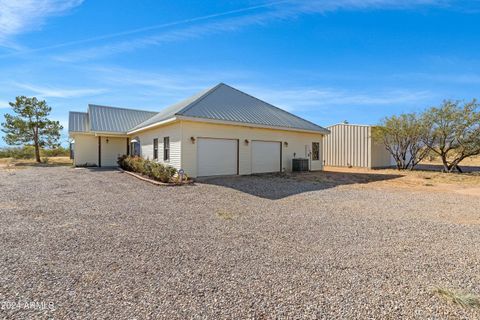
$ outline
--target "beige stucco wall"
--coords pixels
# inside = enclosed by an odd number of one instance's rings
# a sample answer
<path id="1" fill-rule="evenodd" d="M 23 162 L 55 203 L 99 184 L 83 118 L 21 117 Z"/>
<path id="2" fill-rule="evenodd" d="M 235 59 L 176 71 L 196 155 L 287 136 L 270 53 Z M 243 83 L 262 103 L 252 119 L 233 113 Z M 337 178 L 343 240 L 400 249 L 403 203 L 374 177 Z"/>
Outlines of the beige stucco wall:
<path id="1" fill-rule="evenodd" d="M 98 165 L 98 137 L 93 135 L 79 134 L 75 134 L 71 136 L 75 141 L 73 146 L 74 150 L 74 166 L 91 166 Z"/>
<path id="2" fill-rule="evenodd" d="M 126 138 L 122 137 L 105 137 L 101 136 L 101 166 L 103 167 L 114 166 L 118 166 L 117 161 L 118 157 L 127 153 L 127 142 Z M 98 148 L 98 139 L 96 145 L 94 146 Z M 106 142 L 108 138 L 108 143 Z"/>
<path id="3" fill-rule="evenodd" d="M 207 123 L 188 121 L 182 121 L 180 125 L 183 137 L 181 146 L 182 150 L 182 155 L 181 164 L 186 173 L 193 177 L 197 176 L 197 143 L 192 143 L 191 137 L 198 139 L 199 137 L 208 138 L 216 138 L 239 139 L 239 174 L 244 175 L 251 174 L 251 143 L 246 144 L 245 139 L 250 141 L 254 140 L 275 141 L 282 142 L 282 165 L 285 171 L 291 171 L 293 157 L 308 157 L 307 152 L 311 151 L 312 146 L 312 142 L 320 142 L 320 160 L 316 161 L 311 161 L 311 170 L 321 170 L 323 157 L 322 152 L 322 134 L 296 132 L 283 130 L 278 130 L 248 127 L 244 126 Z M 288 146 L 285 146 L 283 142 L 288 142 Z"/>
<path id="4" fill-rule="evenodd" d="M 158 150 L 158 162 L 166 164 L 174 167 L 177 169 L 181 169 L 181 143 L 182 137 L 181 126 L 179 122 L 146 130 L 130 136 L 130 140 L 136 137 L 140 138 L 141 150 L 141 155 L 143 158 L 153 160 L 153 139 L 158 138 L 159 143 Z M 169 137 L 170 143 L 170 161 L 163 161 L 163 147 L 164 137 Z"/>

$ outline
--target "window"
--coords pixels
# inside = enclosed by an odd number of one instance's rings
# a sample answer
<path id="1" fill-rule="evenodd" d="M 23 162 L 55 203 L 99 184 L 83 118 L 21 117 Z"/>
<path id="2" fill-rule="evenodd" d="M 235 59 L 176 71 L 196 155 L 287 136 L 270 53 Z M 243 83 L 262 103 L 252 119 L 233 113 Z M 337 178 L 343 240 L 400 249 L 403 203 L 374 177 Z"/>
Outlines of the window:
<path id="1" fill-rule="evenodd" d="M 153 158 L 154 160 L 158 160 L 158 138 L 154 138 L 156 139 L 153 139 Z"/>
<path id="2" fill-rule="evenodd" d="M 164 143 L 163 147 L 164 155 L 164 161 L 168 161 L 170 158 L 170 150 L 169 141 L 169 137 L 164 137 Z"/>
<path id="3" fill-rule="evenodd" d="M 312 160 L 320 160 L 319 157 L 320 151 L 319 142 L 313 142 L 312 145 Z"/>
<path id="4" fill-rule="evenodd" d="M 141 152 L 141 148 L 140 141 L 138 137 L 135 137 L 135 138 L 131 140 L 130 145 L 130 154 L 133 156 L 140 156 Z"/>

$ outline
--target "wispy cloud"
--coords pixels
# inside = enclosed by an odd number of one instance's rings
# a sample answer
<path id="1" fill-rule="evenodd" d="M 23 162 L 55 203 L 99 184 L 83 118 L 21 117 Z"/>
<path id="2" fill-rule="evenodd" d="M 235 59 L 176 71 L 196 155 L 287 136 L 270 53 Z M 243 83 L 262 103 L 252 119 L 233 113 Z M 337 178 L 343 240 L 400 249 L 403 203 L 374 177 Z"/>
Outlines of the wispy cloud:
<path id="1" fill-rule="evenodd" d="M 11 37 L 20 33 L 40 28 L 48 17 L 64 14 L 73 8 L 81 4 L 84 0 L 0 0 L 0 45 L 8 47 L 17 47 L 17 45 L 12 42 L 10 38 Z"/>
<path id="2" fill-rule="evenodd" d="M 51 47 L 65 46 L 88 42 L 100 39 L 107 39 L 142 34 L 167 28 L 168 30 L 154 34 L 144 35 L 102 45 L 74 51 L 57 57 L 60 61 L 73 61 L 94 59 L 116 54 L 133 51 L 152 46 L 156 46 L 166 43 L 198 38 L 215 34 L 238 31 L 244 28 L 256 25 L 265 25 L 274 21 L 294 19 L 302 15 L 324 13 L 339 10 L 397 9 L 405 9 L 418 6 L 435 5 L 445 5 L 450 1 L 446 0 L 334 0 L 313 1 L 295 0 L 272 2 L 262 5 L 238 9 L 164 24 L 136 29 L 58 45 Z"/>
<path id="3" fill-rule="evenodd" d="M 403 80 L 409 80 L 413 79 L 437 83 L 453 83 L 471 85 L 476 85 L 480 84 L 480 75 L 472 73 L 459 73 L 453 74 L 441 73 L 405 73 L 393 75 L 393 78 Z"/>
<path id="4" fill-rule="evenodd" d="M 1 101 L 0 99 L 0 109 L 3 109 L 10 108 L 10 106 L 8 102 L 6 101 Z"/>
<path id="5" fill-rule="evenodd" d="M 380 92 L 376 91 L 360 92 L 335 88 L 298 88 L 281 90 L 263 89 L 258 87 L 240 86 L 245 90 L 266 101 L 290 111 L 306 111 L 319 108 L 342 106 L 346 106 L 350 107 L 357 106 L 375 106 L 404 105 L 420 104 L 436 96 L 427 90 L 419 91 L 403 89 L 384 90 Z"/>
<path id="6" fill-rule="evenodd" d="M 87 96 L 96 95 L 104 93 L 108 90 L 105 89 L 77 88 L 72 89 L 70 88 L 48 87 L 22 83 L 13 83 L 17 87 L 29 91 L 43 98 L 49 97 L 52 98 L 69 98 Z"/>
<path id="7" fill-rule="evenodd" d="M 99 66 L 88 69 L 95 74 L 96 79 L 112 86 L 139 87 L 156 90 L 158 94 L 169 95 L 175 92 L 180 93 L 191 92 L 197 90 L 203 90 L 207 86 L 216 84 L 220 81 L 224 81 L 248 79 L 253 76 L 253 72 L 234 70 L 231 69 L 222 71 L 214 70 L 193 70 L 190 68 L 187 70 L 178 69 L 170 70 L 148 71 L 114 66 Z"/>
<path id="8" fill-rule="evenodd" d="M 160 108 L 185 98 L 220 82 L 224 82 L 284 109 L 291 111 L 312 111 L 318 108 L 326 108 L 340 106 L 354 107 L 359 106 L 382 106 L 399 105 L 422 106 L 428 101 L 439 98 L 436 93 L 425 89 L 413 89 L 406 87 L 381 88 L 372 86 L 363 90 L 348 89 L 342 86 L 329 86 L 315 85 L 298 87 L 287 83 L 278 84 L 274 87 L 265 87 L 263 83 L 268 83 L 263 74 L 252 71 L 240 70 L 160 70 L 156 72 L 117 67 L 101 67 L 93 67 L 89 72 L 93 73 L 100 86 L 109 87 L 112 92 L 128 90 L 132 91 L 131 98 L 138 103 L 149 103 L 156 102 L 156 107 Z"/>

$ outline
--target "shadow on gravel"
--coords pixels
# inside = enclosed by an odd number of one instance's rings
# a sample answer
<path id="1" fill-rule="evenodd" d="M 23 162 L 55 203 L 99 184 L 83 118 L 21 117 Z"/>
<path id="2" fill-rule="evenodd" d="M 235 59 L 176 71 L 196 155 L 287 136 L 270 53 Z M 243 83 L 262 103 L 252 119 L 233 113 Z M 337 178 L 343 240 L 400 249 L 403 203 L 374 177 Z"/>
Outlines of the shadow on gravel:
<path id="1" fill-rule="evenodd" d="M 111 171 L 117 171 L 120 173 L 121 171 L 117 168 L 119 167 L 76 167 L 73 169 L 80 170 L 86 170 L 94 172 Z"/>
<path id="2" fill-rule="evenodd" d="M 336 187 L 341 185 L 360 184 L 394 179 L 402 177 L 402 175 L 392 174 L 354 173 L 328 172 L 321 171 L 317 172 L 280 174 L 269 174 L 245 176 L 214 177 L 202 178 L 195 180 L 200 183 L 221 186 L 233 189 L 259 197 L 272 200 L 276 200 L 305 192 L 323 190 Z"/>

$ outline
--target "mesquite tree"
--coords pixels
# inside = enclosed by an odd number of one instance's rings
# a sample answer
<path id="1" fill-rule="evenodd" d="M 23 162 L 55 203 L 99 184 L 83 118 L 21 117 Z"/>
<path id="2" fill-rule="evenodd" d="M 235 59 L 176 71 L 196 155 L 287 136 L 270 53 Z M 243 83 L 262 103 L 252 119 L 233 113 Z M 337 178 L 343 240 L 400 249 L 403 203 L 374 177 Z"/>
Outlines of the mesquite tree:
<path id="1" fill-rule="evenodd" d="M 451 172 L 455 170 L 461 171 L 459 164 L 466 158 L 480 154 L 480 106 L 475 99 L 460 106 L 460 101 L 454 101 L 448 100 L 444 101 L 440 107 L 433 107 L 424 112 L 422 121 L 428 129 L 427 133 L 422 139 L 424 144 L 433 152 L 439 155 L 442 161 L 445 172 Z"/>
<path id="2" fill-rule="evenodd" d="M 413 169 L 420 161 L 424 159 L 429 150 L 422 144 L 422 138 L 425 134 L 425 127 L 417 114 L 411 113 L 397 116 L 386 117 L 381 121 L 380 126 L 375 127 L 374 138 L 379 141 L 381 140 L 395 161 L 397 169 Z"/>
<path id="3" fill-rule="evenodd" d="M 52 148 L 59 146 L 60 133 L 63 128 L 58 121 L 53 121 L 47 118 L 51 111 L 51 107 L 48 106 L 44 100 L 38 101 L 36 97 L 28 98 L 24 96 L 19 96 L 14 103 L 9 103 L 13 110 L 14 114 L 4 114 L 5 121 L 2 125 L 2 130 L 5 134 L 4 139 L 7 144 L 12 145 L 33 145 L 35 149 L 35 158 L 37 162 L 41 162 L 40 155 L 40 148 L 47 146 Z"/>

